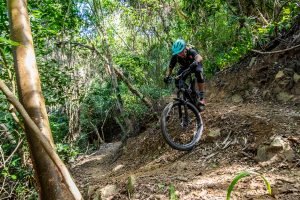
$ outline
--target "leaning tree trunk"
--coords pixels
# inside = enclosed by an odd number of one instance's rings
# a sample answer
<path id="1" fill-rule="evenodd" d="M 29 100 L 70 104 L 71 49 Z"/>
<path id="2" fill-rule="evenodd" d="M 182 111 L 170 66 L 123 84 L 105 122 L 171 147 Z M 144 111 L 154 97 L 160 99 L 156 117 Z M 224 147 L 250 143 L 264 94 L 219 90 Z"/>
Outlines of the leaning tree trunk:
<path id="1" fill-rule="evenodd" d="M 31 118 L 39 128 L 41 132 L 47 139 L 50 144 L 54 148 L 53 140 L 46 111 L 44 99 L 42 95 L 39 75 L 37 69 L 35 55 L 34 51 L 30 26 L 27 10 L 27 0 L 7 0 L 10 21 L 11 39 L 19 43 L 19 46 L 13 48 L 14 64 L 16 72 L 19 96 L 21 102 Z M 35 170 L 36 178 L 40 195 L 40 199 L 81 199 L 81 195 L 75 185 L 70 189 L 62 177 L 62 175 L 41 144 L 40 140 L 35 137 L 35 132 L 26 124 L 25 130 Z"/>

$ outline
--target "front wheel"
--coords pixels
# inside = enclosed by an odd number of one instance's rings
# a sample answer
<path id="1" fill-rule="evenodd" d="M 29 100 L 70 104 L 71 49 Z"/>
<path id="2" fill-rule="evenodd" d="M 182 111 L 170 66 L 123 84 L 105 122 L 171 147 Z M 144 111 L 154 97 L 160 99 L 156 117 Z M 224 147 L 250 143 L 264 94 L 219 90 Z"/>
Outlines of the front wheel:
<path id="1" fill-rule="evenodd" d="M 191 150 L 196 144 L 200 140 L 203 130 L 203 122 L 201 117 L 196 107 L 188 102 L 180 101 L 176 101 L 168 104 L 164 109 L 162 113 L 161 120 L 161 126 L 162 134 L 167 143 L 173 148 L 178 150 L 187 151 Z"/>

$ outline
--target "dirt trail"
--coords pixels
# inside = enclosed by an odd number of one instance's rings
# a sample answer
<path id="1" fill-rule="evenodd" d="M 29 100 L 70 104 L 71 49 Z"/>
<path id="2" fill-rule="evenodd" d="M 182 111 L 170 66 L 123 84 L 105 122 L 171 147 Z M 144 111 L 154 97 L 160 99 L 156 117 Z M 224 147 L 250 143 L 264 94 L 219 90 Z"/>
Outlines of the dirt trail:
<path id="1" fill-rule="evenodd" d="M 204 136 L 197 147 L 190 152 L 182 152 L 174 150 L 167 146 L 161 137 L 159 124 L 155 122 L 147 130 L 136 137 L 130 138 L 125 146 L 119 149 L 121 143 L 107 144 L 94 154 L 81 158 L 72 169 L 72 173 L 86 199 L 101 199 L 126 199 L 147 199 L 169 199 L 169 186 L 173 184 L 179 199 L 205 199 L 214 200 L 226 198 L 226 191 L 230 183 L 237 174 L 242 171 L 253 171 L 261 173 L 270 181 L 274 196 L 268 196 L 262 179 L 253 177 L 242 179 L 236 186 L 232 195 L 233 199 L 276 199 L 293 200 L 300 199 L 300 107 L 283 105 L 265 102 L 240 103 L 222 102 L 212 102 L 207 104 L 207 108 L 203 115 L 205 126 Z M 269 143 L 278 136 L 290 146 L 292 154 L 291 159 L 285 154 L 278 154 L 264 162 L 259 162 L 256 156 L 258 150 L 263 145 Z M 134 183 L 134 192 L 128 194 L 128 176 Z M 209 136 L 212 130 L 218 130 L 220 134 L 216 136 Z"/>
<path id="2" fill-rule="evenodd" d="M 231 199 L 267 199 L 300 200 L 300 48 L 294 49 L 282 53 L 266 54 L 250 53 L 233 66 L 216 74 L 208 84 L 207 90 L 208 102 L 206 111 L 202 114 L 205 125 L 204 133 L 198 145 L 191 152 L 182 152 L 171 149 L 163 140 L 158 122 L 147 124 L 148 128 L 137 136 L 129 139 L 126 145 L 121 147 L 119 143 L 103 145 L 100 150 L 91 155 L 80 158 L 72 169 L 72 173 L 86 199 L 154 199 L 170 199 L 170 185 L 174 185 L 178 198 L 185 200 L 211 200 L 226 199 L 226 192 L 230 183 L 240 171 L 253 171 L 263 174 L 271 184 L 273 195 L 268 196 L 263 181 L 258 177 L 250 177 L 242 179 L 235 187 Z M 300 44 L 300 17 L 288 32 L 270 42 L 267 49 L 271 52 Z M 127 186 L 128 182 L 133 183 L 134 188 Z"/>

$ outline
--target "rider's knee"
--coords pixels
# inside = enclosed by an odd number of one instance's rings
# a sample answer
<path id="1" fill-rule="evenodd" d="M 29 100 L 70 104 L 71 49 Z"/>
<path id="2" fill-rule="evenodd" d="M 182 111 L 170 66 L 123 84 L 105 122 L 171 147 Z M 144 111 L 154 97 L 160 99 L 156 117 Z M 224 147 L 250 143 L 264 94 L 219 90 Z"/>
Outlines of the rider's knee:
<path id="1" fill-rule="evenodd" d="M 195 73 L 195 78 L 196 76 L 197 83 L 204 83 L 205 81 L 203 74 L 204 73 L 199 72 L 201 73 Z"/>

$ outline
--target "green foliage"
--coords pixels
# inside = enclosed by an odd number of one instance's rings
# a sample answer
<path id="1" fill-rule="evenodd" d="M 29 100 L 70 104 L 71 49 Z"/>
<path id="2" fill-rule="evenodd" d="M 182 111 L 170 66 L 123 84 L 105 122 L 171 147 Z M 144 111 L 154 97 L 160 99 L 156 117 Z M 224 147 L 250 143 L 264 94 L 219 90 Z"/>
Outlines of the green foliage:
<path id="1" fill-rule="evenodd" d="M 57 143 L 56 146 L 56 150 L 59 155 L 59 156 L 63 161 L 68 163 L 69 162 L 73 162 L 74 160 L 80 152 L 78 147 L 70 145 L 70 144 Z"/>
<path id="2" fill-rule="evenodd" d="M 68 71 L 60 66 L 58 64 L 55 60 L 44 61 L 40 61 L 39 66 L 39 72 L 41 76 L 42 90 L 45 97 L 46 103 L 46 104 L 50 106 L 53 105 L 63 105 L 67 99 L 68 95 L 65 91 L 66 91 L 72 79 L 71 78 Z"/>
<path id="3" fill-rule="evenodd" d="M 58 110 L 51 112 L 48 115 L 51 129 L 55 144 L 56 143 L 58 143 L 64 140 L 68 133 L 68 119 L 66 115 L 62 111 Z"/>
<path id="4" fill-rule="evenodd" d="M 23 199 L 34 200 L 38 199 L 38 193 L 34 188 L 28 187 L 28 185 L 19 184 L 18 186 L 17 184 L 16 191 L 16 199 Z"/>
<path id="5" fill-rule="evenodd" d="M 236 5 L 231 2 L 225 3 L 222 1 L 206 1 L 182 1 L 178 1 L 176 10 L 179 17 L 174 19 L 178 22 L 173 27 L 172 32 L 173 38 L 181 37 L 185 39 L 196 46 L 204 57 L 205 67 L 205 73 L 209 76 L 220 70 L 229 66 L 236 62 L 251 49 L 258 44 L 262 46 L 268 42 L 270 37 L 276 35 L 282 30 L 286 30 L 290 27 L 293 17 L 299 13 L 299 7 L 295 1 L 280 2 L 277 9 L 272 10 L 265 8 L 262 10 L 266 16 L 272 16 L 282 5 L 282 10 L 277 16 L 272 19 L 266 19 L 270 21 L 266 26 L 259 21 L 260 16 L 254 17 L 251 15 L 247 16 L 244 10 L 240 12 L 239 9 L 255 9 L 251 7 L 246 3 L 240 5 Z M 184 13 L 187 17 L 182 18 L 178 10 Z M 272 3 L 271 9 L 274 5 Z M 244 15 L 238 13 L 244 13 Z"/>
<path id="6" fill-rule="evenodd" d="M 234 187 L 240 179 L 244 178 L 245 177 L 253 175 L 254 176 L 260 176 L 263 180 L 265 184 L 269 194 L 270 194 L 271 196 L 272 192 L 270 184 L 264 176 L 258 173 L 254 172 L 250 172 L 244 171 L 246 172 L 242 172 L 237 175 L 233 180 L 229 186 L 227 190 L 227 195 L 226 200 L 230 200 L 230 196 L 232 191 L 233 191 Z"/>
<path id="7" fill-rule="evenodd" d="M 14 121 L 11 115 L 8 111 L 8 104 L 1 92 L 0 97 L 0 124 L 2 125 L 1 129 L 2 129 L 4 125 L 7 129 L 7 135 L 1 130 L 1 136 L 2 138 L 0 144 L 2 159 L 5 159 L 0 161 L 0 165 L 4 164 L 3 165 L 0 170 L 0 178 L 2 186 L 14 196 L 18 199 L 31 199 L 28 197 L 36 197 L 36 192 L 33 186 L 34 175 L 32 170 L 28 165 L 24 165 L 24 160 L 21 158 L 25 158 L 26 153 L 29 154 L 27 144 L 24 138 L 24 134 L 18 125 Z M 18 147 L 18 141 L 20 141 L 23 140 L 23 141 Z M 20 151 L 14 151 L 17 147 Z M 5 165 L 4 160 L 6 160 Z M 23 154 L 20 153 L 23 152 Z"/>
<path id="8" fill-rule="evenodd" d="M 116 99 L 112 92 L 110 83 L 106 82 L 102 82 L 98 79 L 94 79 L 90 87 L 89 91 L 85 98 L 84 98 L 80 108 L 81 112 L 80 118 L 82 133 L 78 142 L 79 146 L 86 147 L 90 133 L 92 133 L 94 130 L 93 126 L 101 126 L 107 118 L 110 118 L 114 114 L 113 112 Z"/>
<path id="9" fill-rule="evenodd" d="M 57 62 L 50 59 L 54 49 L 53 44 L 57 38 L 62 38 L 62 33 L 66 35 L 78 32 L 80 19 L 77 14 L 77 8 L 74 1 L 65 1 L 57 0 L 53 1 L 48 0 L 46 1 L 28 1 L 29 15 L 31 23 L 31 29 L 33 33 L 34 42 L 38 65 L 40 68 L 41 79 L 43 84 L 44 95 L 48 105 L 54 105 L 65 103 L 65 97 L 61 89 L 70 82 L 69 76 L 65 72 L 58 68 Z M 11 199 L 37 199 L 37 193 L 34 188 L 34 182 L 33 173 L 29 166 L 23 163 L 29 160 L 22 161 L 22 156 L 17 152 L 0 172 L 1 186 L 12 195 Z M 2 79 L 7 83 L 15 80 L 13 69 L 12 51 L 12 47 L 18 45 L 18 43 L 9 39 L 9 26 L 7 9 L 6 5 L 6 1 L 1 1 L 0 6 L 0 74 Z M 1 92 L 0 97 L 0 123 L 5 125 L 8 129 L 15 141 L 25 136 L 23 132 L 14 121 L 11 115 L 8 111 L 8 104 Z M 66 120 L 52 124 L 51 125 L 57 140 L 61 139 L 66 133 L 68 123 Z M 63 155 L 65 160 L 67 161 L 74 157 L 76 153 L 76 148 L 59 144 L 59 153 Z M 16 144 L 3 139 L 0 144 L 4 154 L 6 159 L 12 152 L 16 148 Z M 19 147 L 28 160 L 29 151 L 27 144 L 25 141 Z M 9 71 L 12 75 L 12 77 L 8 75 Z M 58 116 L 54 121 L 59 119 Z"/>
<path id="10" fill-rule="evenodd" d="M 19 45 L 19 43 L 5 38 L 1 37 L 0 38 L 0 44 L 8 45 L 17 46 Z"/>
<path id="11" fill-rule="evenodd" d="M 0 4 L 0 36 L 1 38 L 5 38 L 7 40 L 9 38 L 9 34 L 8 17 L 7 12 L 6 1 L 1 1 Z M 2 44 L 1 43 L 0 48 L 2 48 Z"/>
<path id="12" fill-rule="evenodd" d="M 158 183 L 157 186 L 159 190 L 160 191 L 164 191 L 166 187 L 167 186 L 163 183 Z"/>
<path id="13" fill-rule="evenodd" d="M 129 198 L 130 200 L 130 198 L 133 194 L 135 190 L 135 186 L 136 182 L 135 177 L 132 175 L 131 174 L 128 178 L 127 183 L 127 191 Z"/>
<path id="14" fill-rule="evenodd" d="M 149 62 L 150 61 L 146 59 L 137 55 L 133 55 L 126 53 L 128 54 L 122 53 L 124 54 L 120 54 L 114 58 L 116 64 L 120 66 L 123 69 L 125 69 L 126 73 L 125 75 L 130 76 L 129 79 L 133 81 L 135 83 L 140 84 L 150 81 L 148 80 L 147 79 L 149 70 L 151 67 Z"/>
<path id="15" fill-rule="evenodd" d="M 1 90 L 0 95 L 0 123 L 5 123 L 8 128 L 9 128 L 13 127 L 14 123 L 12 118 L 10 114 L 7 112 L 9 107 L 9 106 L 8 102 L 6 98 L 2 92 Z"/>
<path id="16" fill-rule="evenodd" d="M 172 91 L 171 92 L 170 88 L 163 88 L 152 86 L 142 85 L 140 89 L 140 90 L 143 94 L 147 94 L 151 99 L 157 100 L 161 98 L 162 97 L 170 95 Z M 173 87 L 172 89 L 174 89 Z"/>
<path id="17" fill-rule="evenodd" d="M 37 195 L 37 193 L 33 186 L 34 176 L 33 171 L 29 169 L 21 164 L 20 159 L 15 157 L 16 158 L 13 158 L 11 162 L 9 162 L 7 166 L 1 169 L 0 178 L 3 182 L 3 186 L 7 186 L 8 183 L 9 187 L 5 189 L 9 190 L 13 189 L 12 192 L 13 196 L 16 196 L 16 199 L 36 199 Z"/>
<path id="18" fill-rule="evenodd" d="M 63 161 L 68 163 L 69 162 L 74 161 L 74 160 L 80 152 L 78 146 L 74 146 L 74 145 L 67 142 L 66 139 L 68 132 L 68 119 L 66 115 L 61 111 L 58 110 L 53 112 L 49 113 L 49 118 L 51 129 L 55 144 L 56 144 L 56 150 L 59 156 Z"/>
<path id="19" fill-rule="evenodd" d="M 175 188 L 173 184 L 171 183 L 169 187 L 169 200 L 179 200 L 178 196 L 177 196 Z"/>
<path id="20" fill-rule="evenodd" d="M 44 1 L 35 1 L 29 2 L 29 6 L 28 6 L 34 39 L 36 41 L 44 42 L 51 37 L 56 37 L 60 33 L 67 30 L 75 33 L 79 30 L 80 20 L 77 14 L 78 13 L 78 9 L 73 1 L 68 1 L 68 2 L 60 0 L 48 0 Z M 44 45 L 43 43 L 39 43 L 39 45 Z"/>
<path id="21" fill-rule="evenodd" d="M 65 139 L 68 133 L 68 119 L 65 113 L 61 109 L 67 104 L 71 104 L 75 101 L 80 103 L 80 122 L 82 131 L 78 143 L 79 147 L 86 147 L 90 135 L 94 130 L 93 125 L 100 128 L 106 120 L 115 120 L 117 96 L 112 88 L 111 79 L 105 71 L 102 62 L 102 55 L 106 56 L 110 53 L 114 64 L 121 68 L 132 85 L 149 98 L 155 101 L 171 93 L 171 89 L 164 89 L 162 79 L 168 66 L 171 55 L 170 48 L 173 41 L 178 38 L 183 38 L 189 43 L 193 44 L 204 58 L 204 69 L 207 77 L 212 76 L 217 72 L 235 63 L 251 49 L 257 46 L 263 47 L 270 39 L 277 37 L 281 31 L 288 31 L 292 24 L 293 19 L 300 11 L 297 0 L 286 0 L 274 2 L 268 1 L 259 7 L 254 7 L 260 5 L 259 1 L 242 1 L 239 6 L 236 1 L 184 0 L 169 1 L 151 0 L 132 0 L 128 1 L 106 0 L 94 0 L 95 5 L 89 1 L 76 0 L 72 1 L 54 0 L 28 1 L 29 14 L 43 93 L 50 111 L 49 116 L 52 131 L 59 155 L 66 161 L 71 161 L 79 151 L 75 144 L 66 144 Z M 0 49 L 3 53 L 0 57 L 0 75 L 7 83 L 14 79 L 12 53 L 11 49 L 18 43 L 9 40 L 9 31 L 6 2 L 2 1 L 0 5 Z M 29 193 L 34 197 L 37 193 L 30 193 L 32 187 L 32 171 L 22 165 L 20 157 L 14 156 L 1 175 L 15 183 L 22 183 L 15 188 L 21 199 Z M 148 110 L 141 100 L 131 93 L 127 86 L 119 79 L 119 93 L 124 109 L 123 116 L 138 119 L 144 117 Z M 25 135 L 15 123 L 11 115 L 7 112 L 8 104 L 5 98 L 0 93 L 0 123 L 5 124 L 17 139 Z M 78 96 L 73 98 L 71 89 L 80 82 L 85 86 L 84 90 L 79 92 Z M 3 143 L 2 147 L 6 156 L 15 148 L 15 144 Z M 170 198 L 177 199 L 174 186 L 170 184 Z M 80 46 L 71 46 L 69 42 L 87 44 L 91 49 Z M 262 22 L 258 9 L 267 21 Z M 25 143 L 22 147 L 28 154 L 28 147 Z M 6 60 L 8 69 L 4 68 L 4 59 Z M 100 55 L 95 55 L 94 47 Z M 9 77 L 9 72 L 13 72 L 13 77 Z M 245 172 L 240 178 L 248 176 Z M 234 179 L 237 181 L 232 185 L 232 189 L 239 179 Z M 108 45 L 103 42 L 108 40 Z M 96 59 L 100 62 L 93 63 Z"/>
<path id="22" fill-rule="evenodd" d="M 82 115 L 83 124 L 86 124 L 89 128 L 90 126 L 91 125 L 87 124 L 88 121 L 93 122 L 93 120 L 98 120 L 102 118 L 106 115 L 106 111 L 110 110 L 113 106 L 116 98 L 112 93 L 110 84 L 106 82 L 100 83 L 100 81 L 96 79 L 91 85 L 89 92 L 86 96 L 87 97 L 83 100 L 82 107 Z"/>
<path id="23" fill-rule="evenodd" d="M 125 113 L 122 113 L 126 116 L 134 115 L 138 117 L 142 117 L 145 113 L 148 110 L 146 106 L 142 104 L 142 103 L 139 99 L 128 92 L 129 93 L 125 93 L 127 94 L 122 95 L 124 103 L 124 105 Z"/>

